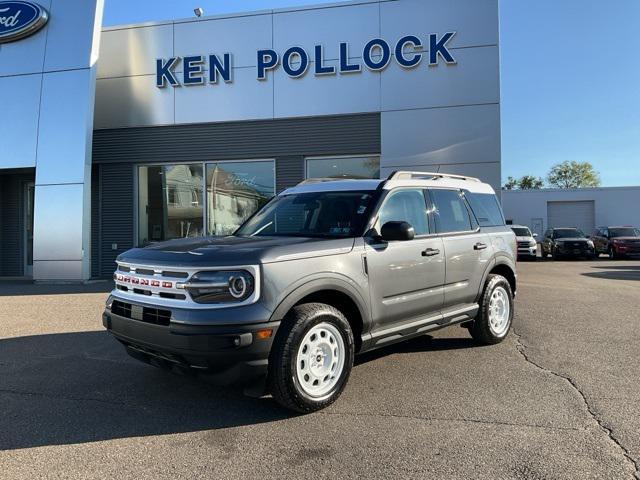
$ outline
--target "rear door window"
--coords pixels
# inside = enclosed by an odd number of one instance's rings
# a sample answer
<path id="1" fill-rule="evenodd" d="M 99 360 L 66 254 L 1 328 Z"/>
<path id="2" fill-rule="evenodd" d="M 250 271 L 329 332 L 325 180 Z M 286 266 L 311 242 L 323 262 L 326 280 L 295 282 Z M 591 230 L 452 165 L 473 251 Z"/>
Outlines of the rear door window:
<path id="1" fill-rule="evenodd" d="M 437 233 L 452 233 L 469 231 L 473 230 L 472 222 L 465 202 L 461 192 L 456 190 L 438 189 L 431 189 L 429 193 L 433 207 L 433 217 Z"/>

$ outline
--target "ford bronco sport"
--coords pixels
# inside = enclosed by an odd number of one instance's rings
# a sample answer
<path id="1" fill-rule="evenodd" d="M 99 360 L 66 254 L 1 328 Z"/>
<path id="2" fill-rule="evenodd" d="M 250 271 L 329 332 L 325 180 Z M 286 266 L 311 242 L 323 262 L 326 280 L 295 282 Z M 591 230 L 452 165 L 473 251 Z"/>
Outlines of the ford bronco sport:
<path id="1" fill-rule="evenodd" d="M 127 251 L 118 257 L 114 289 L 107 301 L 102 323 L 134 358 L 162 367 L 207 372 L 221 382 L 244 381 L 253 395 L 269 393 L 284 406 L 303 413 L 318 410 L 334 402 L 345 387 L 353 365 L 354 355 L 424 334 L 454 324 L 462 324 L 479 344 L 495 344 L 505 339 L 512 324 L 516 286 L 516 242 L 514 233 L 507 227 L 493 189 L 477 179 L 437 173 L 396 172 L 384 180 L 310 179 L 278 195 L 251 217 L 232 236 L 179 239 Z"/>

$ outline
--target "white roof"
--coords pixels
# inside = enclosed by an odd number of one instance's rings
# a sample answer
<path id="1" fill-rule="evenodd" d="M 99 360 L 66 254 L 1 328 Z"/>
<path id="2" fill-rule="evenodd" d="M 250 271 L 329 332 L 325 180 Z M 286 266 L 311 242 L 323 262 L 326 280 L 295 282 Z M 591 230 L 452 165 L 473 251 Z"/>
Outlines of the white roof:
<path id="1" fill-rule="evenodd" d="M 389 190 L 400 187 L 437 188 L 448 187 L 446 188 L 464 189 L 474 193 L 496 194 L 494 190 L 490 185 L 474 179 L 470 180 L 456 178 L 438 177 L 431 179 L 410 179 L 412 178 L 387 180 L 381 179 L 369 179 L 363 180 L 355 179 L 333 180 L 325 179 L 316 181 L 312 180 L 304 182 L 281 193 L 283 195 L 302 193 L 337 191 L 371 191 L 375 190 L 384 182 L 383 190 Z"/>

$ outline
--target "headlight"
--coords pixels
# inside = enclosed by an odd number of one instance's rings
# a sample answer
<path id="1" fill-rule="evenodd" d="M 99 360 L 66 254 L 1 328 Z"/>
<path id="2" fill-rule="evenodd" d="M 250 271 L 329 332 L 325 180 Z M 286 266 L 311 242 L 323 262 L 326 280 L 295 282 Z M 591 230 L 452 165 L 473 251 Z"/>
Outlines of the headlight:
<path id="1" fill-rule="evenodd" d="M 208 303 L 212 304 L 225 303 L 239 303 L 251 297 L 255 290 L 255 280 L 252 274 L 245 270 L 235 270 L 233 271 L 207 271 L 199 272 L 191 277 L 188 283 L 178 283 L 176 286 L 189 292 L 193 300 L 198 303 Z"/>
<path id="2" fill-rule="evenodd" d="M 555 241 L 555 242 L 557 246 L 564 246 L 564 241 L 558 240 Z"/>

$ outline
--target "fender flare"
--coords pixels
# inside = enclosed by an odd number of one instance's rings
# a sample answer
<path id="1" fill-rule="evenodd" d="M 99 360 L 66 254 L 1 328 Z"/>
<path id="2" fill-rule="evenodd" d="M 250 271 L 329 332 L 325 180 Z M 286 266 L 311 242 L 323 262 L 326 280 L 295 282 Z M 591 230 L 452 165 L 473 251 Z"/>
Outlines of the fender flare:
<path id="1" fill-rule="evenodd" d="M 363 323 L 363 334 L 368 332 L 371 323 L 368 303 L 363 297 L 361 293 L 352 280 L 339 274 L 326 272 L 306 277 L 300 280 L 288 289 L 280 299 L 278 305 L 271 316 L 270 321 L 281 321 L 290 309 L 303 298 L 318 291 L 327 290 L 334 290 L 346 295 L 354 302 L 358 309 Z"/>
<path id="2" fill-rule="evenodd" d="M 517 274 L 515 269 L 513 263 L 510 258 L 505 255 L 499 255 L 491 259 L 486 268 L 483 274 L 483 276 L 476 298 L 476 302 L 478 301 L 484 289 L 488 276 L 493 269 L 498 266 L 503 265 L 511 269 L 514 273 L 517 280 Z"/>

